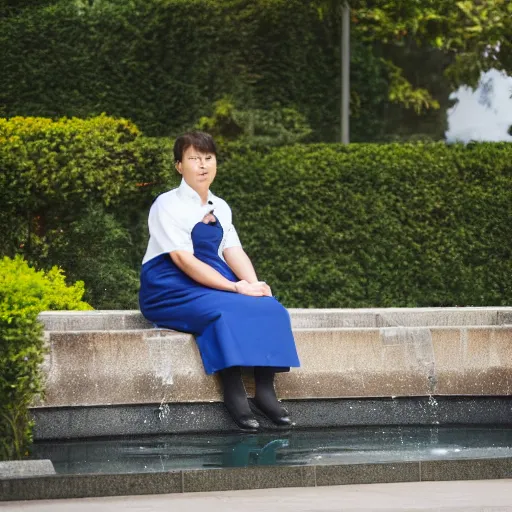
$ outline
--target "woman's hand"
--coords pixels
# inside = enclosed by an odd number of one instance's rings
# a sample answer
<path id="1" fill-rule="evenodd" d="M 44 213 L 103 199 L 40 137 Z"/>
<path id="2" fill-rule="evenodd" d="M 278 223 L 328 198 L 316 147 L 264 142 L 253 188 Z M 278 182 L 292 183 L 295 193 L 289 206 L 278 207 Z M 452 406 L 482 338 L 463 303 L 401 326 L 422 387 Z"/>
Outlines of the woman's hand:
<path id="1" fill-rule="evenodd" d="M 253 296 L 273 296 L 270 287 L 264 282 L 257 281 L 259 282 L 250 283 L 244 280 L 236 282 L 235 286 L 236 292 L 244 295 Z"/>

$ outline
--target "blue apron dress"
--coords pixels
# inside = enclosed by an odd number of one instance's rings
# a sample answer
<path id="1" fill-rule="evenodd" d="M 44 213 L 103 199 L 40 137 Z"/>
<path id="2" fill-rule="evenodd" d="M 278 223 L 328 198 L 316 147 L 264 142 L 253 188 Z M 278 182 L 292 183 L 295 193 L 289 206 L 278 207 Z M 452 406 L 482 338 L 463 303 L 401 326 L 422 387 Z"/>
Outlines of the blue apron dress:
<path id="1" fill-rule="evenodd" d="M 190 333 L 195 335 L 206 373 L 210 374 L 231 366 L 261 366 L 274 367 L 275 371 L 288 371 L 290 367 L 300 366 L 287 310 L 274 297 L 253 297 L 231 292 L 212 289 L 201 285 L 189 277 L 174 264 L 169 254 L 165 252 L 144 263 L 142 267 L 139 300 L 142 314 L 159 327 Z M 223 229 L 218 219 L 210 224 L 200 222 L 195 225 L 191 234 L 195 257 L 214 268 L 226 278 L 234 282 L 239 280 L 217 252 L 223 237 Z"/>

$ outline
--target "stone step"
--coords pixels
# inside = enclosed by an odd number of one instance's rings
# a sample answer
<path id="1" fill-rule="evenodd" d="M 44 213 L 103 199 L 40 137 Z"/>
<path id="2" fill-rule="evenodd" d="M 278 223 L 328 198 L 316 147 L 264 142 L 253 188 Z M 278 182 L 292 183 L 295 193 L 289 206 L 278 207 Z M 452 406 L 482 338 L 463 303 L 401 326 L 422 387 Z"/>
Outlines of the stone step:
<path id="1" fill-rule="evenodd" d="M 469 307 L 467 308 L 384 308 L 362 309 L 289 309 L 293 328 L 334 328 L 347 327 L 354 328 L 409 327 L 448 326 L 487 326 L 512 324 L 512 307 L 493 307 L 489 308 Z M 39 317 L 47 331 L 72 331 L 152 329 L 154 325 L 144 319 L 138 310 L 102 310 L 100 311 L 66 311 L 42 312 Z"/>
<path id="2" fill-rule="evenodd" d="M 510 427 L 512 415 L 512 396 L 501 396 L 455 397 L 451 396 L 421 397 L 414 396 L 397 398 L 360 398 L 288 400 L 284 403 L 299 430 L 308 429 L 329 431 L 349 427 L 387 426 L 448 425 L 477 425 L 488 428 Z M 181 434 L 194 434 L 215 432 L 220 433 L 239 432 L 223 404 L 219 402 L 193 403 L 172 403 L 113 405 L 82 407 L 38 407 L 31 410 L 35 421 L 34 440 L 46 440 L 128 436 L 153 436 Z M 264 431 L 279 434 L 269 420 L 259 417 Z"/>
<path id="3" fill-rule="evenodd" d="M 302 368 L 278 375 L 276 385 L 279 396 L 285 399 L 302 399 L 447 395 L 510 395 L 512 387 L 512 325 L 441 326 L 393 327 L 293 328 Z M 215 377 L 205 375 L 195 341 L 191 335 L 158 329 L 127 329 L 125 324 L 121 330 L 47 331 L 46 335 L 50 349 L 44 365 L 47 380 L 44 400 L 37 405 L 42 407 L 95 406 L 122 404 L 146 404 L 220 401 L 220 385 Z M 416 317 L 407 311 L 392 310 L 406 318 L 431 318 L 424 311 L 410 310 Z M 492 309 L 495 323 L 505 310 Z M 486 310 L 474 308 L 474 322 Z M 331 313 L 317 310 L 317 314 L 329 317 Z M 138 315 L 124 312 L 127 317 Z M 449 318 L 439 313 L 438 318 Z M 247 391 L 251 392 L 250 378 Z M 352 310 L 356 317 L 359 312 Z"/>

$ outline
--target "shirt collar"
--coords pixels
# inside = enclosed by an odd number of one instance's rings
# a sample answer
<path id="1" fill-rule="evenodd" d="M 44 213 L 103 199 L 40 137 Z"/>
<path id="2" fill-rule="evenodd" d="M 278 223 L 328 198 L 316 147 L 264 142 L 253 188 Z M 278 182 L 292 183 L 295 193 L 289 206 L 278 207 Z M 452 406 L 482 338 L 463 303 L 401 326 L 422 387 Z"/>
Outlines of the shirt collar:
<path id="1" fill-rule="evenodd" d="M 199 195 L 191 186 L 187 184 L 183 177 L 181 183 L 178 188 L 178 192 L 181 198 L 187 201 L 195 202 L 200 205 L 203 204 Z M 209 189 L 208 194 L 208 200 L 212 200 L 215 196 Z"/>

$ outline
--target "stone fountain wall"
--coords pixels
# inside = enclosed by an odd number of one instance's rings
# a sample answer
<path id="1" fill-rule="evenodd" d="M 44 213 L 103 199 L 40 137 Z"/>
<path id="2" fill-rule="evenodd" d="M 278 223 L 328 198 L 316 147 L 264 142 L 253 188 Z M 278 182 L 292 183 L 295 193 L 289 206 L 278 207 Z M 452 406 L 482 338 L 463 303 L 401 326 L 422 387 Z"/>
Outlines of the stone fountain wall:
<path id="1" fill-rule="evenodd" d="M 512 308 L 423 308 L 425 309 L 289 310 L 302 367 L 277 376 L 276 387 L 281 399 L 314 404 L 309 410 L 331 401 L 352 401 L 355 407 L 362 400 L 410 399 L 410 403 L 437 403 L 434 397 L 500 397 L 508 399 L 512 394 Z M 90 312 L 45 312 L 40 315 L 50 349 L 45 363 L 46 395 L 33 409 L 40 425 L 36 427 L 36 436 L 52 436 L 42 432 L 42 425 L 57 421 L 73 430 L 72 422 L 108 422 L 109 415 L 138 411 L 137 422 L 153 422 L 153 414 L 149 421 L 141 411 L 157 410 L 160 421 L 180 410 L 208 414 L 204 405 L 221 401 L 220 387 L 216 377 L 205 375 L 199 354 L 192 336 L 167 330 L 155 329 L 136 311 L 94 311 Z M 246 384 L 249 394 L 253 391 L 250 375 L 246 375 Z M 99 435 L 109 434 L 107 425 Z"/>

